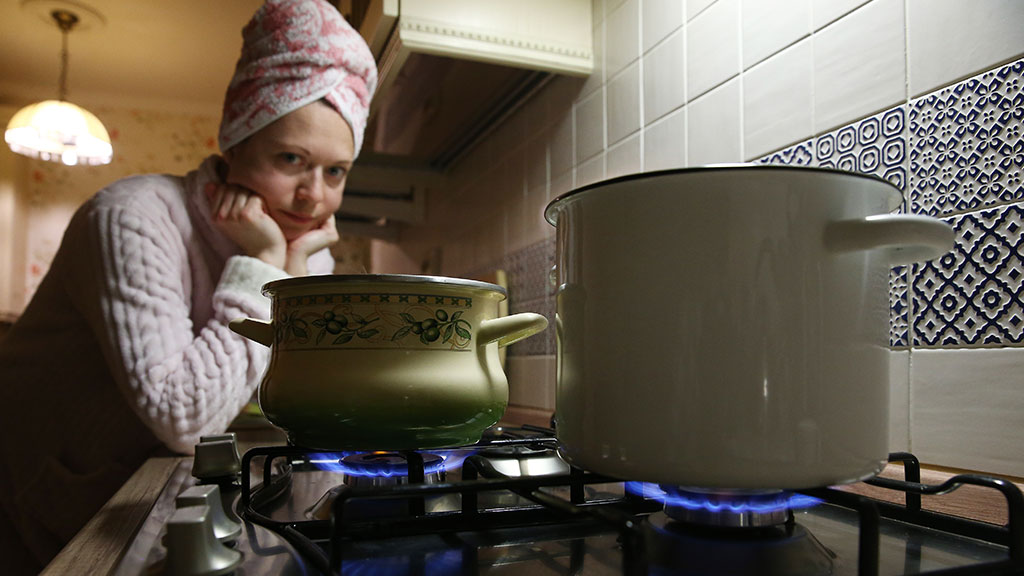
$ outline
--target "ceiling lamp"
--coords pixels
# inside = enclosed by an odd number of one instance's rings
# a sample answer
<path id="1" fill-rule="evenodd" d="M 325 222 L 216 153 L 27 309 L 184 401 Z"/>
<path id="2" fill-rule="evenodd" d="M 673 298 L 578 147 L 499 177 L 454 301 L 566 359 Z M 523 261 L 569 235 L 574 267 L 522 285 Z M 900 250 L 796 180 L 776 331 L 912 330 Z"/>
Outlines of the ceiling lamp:
<path id="1" fill-rule="evenodd" d="M 112 157 L 112 148 L 107 130 L 95 115 L 65 100 L 68 56 L 67 41 L 68 34 L 79 21 L 79 17 L 73 12 L 63 9 L 55 9 L 50 14 L 62 33 L 61 67 L 59 81 L 59 99 L 45 101 L 30 105 L 18 111 L 9 122 L 5 134 L 5 140 L 12 151 L 19 154 L 48 161 L 61 162 L 67 165 L 99 165 L 111 163 Z"/>

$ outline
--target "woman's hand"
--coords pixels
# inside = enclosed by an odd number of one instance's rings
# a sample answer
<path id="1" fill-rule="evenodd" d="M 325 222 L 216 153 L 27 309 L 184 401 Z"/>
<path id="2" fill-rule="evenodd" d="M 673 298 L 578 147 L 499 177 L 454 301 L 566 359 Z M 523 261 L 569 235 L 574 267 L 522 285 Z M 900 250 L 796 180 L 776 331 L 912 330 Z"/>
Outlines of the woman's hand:
<path id="1" fill-rule="evenodd" d="M 339 239 L 339 235 L 333 213 L 318 227 L 288 242 L 284 270 L 293 276 L 303 276 L 307 274 L 307 261 L 309 256 L 327 247 L 334 245 Z"/>
<path id="2" fill-rule="evenodd" d="M 242 248 L 245 254 L 287 271 L 286 267 L 289 247 L 284 235 L 279 226 L 266 211 L 263 199 L 251 191 L 235 185 L 208 183 L 205 190 L 214 223 L 217 228 Z"/>

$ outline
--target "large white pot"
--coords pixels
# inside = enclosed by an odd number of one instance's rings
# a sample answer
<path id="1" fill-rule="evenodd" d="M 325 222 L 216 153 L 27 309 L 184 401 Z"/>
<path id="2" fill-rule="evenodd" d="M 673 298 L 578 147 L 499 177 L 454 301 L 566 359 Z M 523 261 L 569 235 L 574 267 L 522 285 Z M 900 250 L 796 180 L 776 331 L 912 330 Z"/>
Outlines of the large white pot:
<path id="1" fill-rule="evenodd" d="M 623 177 L 578 189 L 559 197 L 546 208 L 546 219 L 557 227 L 557 433 L 565 457 L 577 466 L 616 477 L 711 489 L 795 489 L 850 482 L 872 476 L 883 467 L 888 451 L 888 278 L 893 264 L 934 258 L 953 246 L 952 228 L 937 219 L 891 213 L 902 201 L 899 190 L 879 178 L 831 170 L 779 166 L 737 165 L 686 169 Z"/>

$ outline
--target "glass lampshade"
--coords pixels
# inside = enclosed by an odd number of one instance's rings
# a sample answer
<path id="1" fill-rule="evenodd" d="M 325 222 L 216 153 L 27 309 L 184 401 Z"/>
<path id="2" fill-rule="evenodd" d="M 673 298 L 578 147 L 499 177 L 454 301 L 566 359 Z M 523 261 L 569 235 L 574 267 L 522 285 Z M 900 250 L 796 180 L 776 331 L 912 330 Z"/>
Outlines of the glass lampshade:
<path id="1" fill-rule="evenodd" d="M 14 115 L 8 124 L 5 134 L 5 140 L 12 151 L 31 157 L 72 165 L 80 164 L 93 165 L 109 164 L 112 159 L 112 148 L 107 130 L 97 117 L 83 108 L 62 100 L 47 100 L 23 108 Z"/>

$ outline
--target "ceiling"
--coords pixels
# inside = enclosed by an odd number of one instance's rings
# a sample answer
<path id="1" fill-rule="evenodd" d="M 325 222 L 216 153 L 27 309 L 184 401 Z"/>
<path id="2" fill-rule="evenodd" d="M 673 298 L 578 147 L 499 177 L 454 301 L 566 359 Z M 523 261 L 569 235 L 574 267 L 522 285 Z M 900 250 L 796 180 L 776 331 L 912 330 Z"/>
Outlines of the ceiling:
<path id="1" fill-rule="evenodd" d="M 0 6 L 0 105 L 21 106 L 37 100 L 57 97 L 60 66 L 61 32 L 47 14 L 56 7 L 68 8 L 80 15 L 82 23 L 69 34 L 68 100 L 85 105 L 110 104 L 178 109 L 217 114 L 241 47 L 241 29 L 264 0 L 1 0 Z"/>

